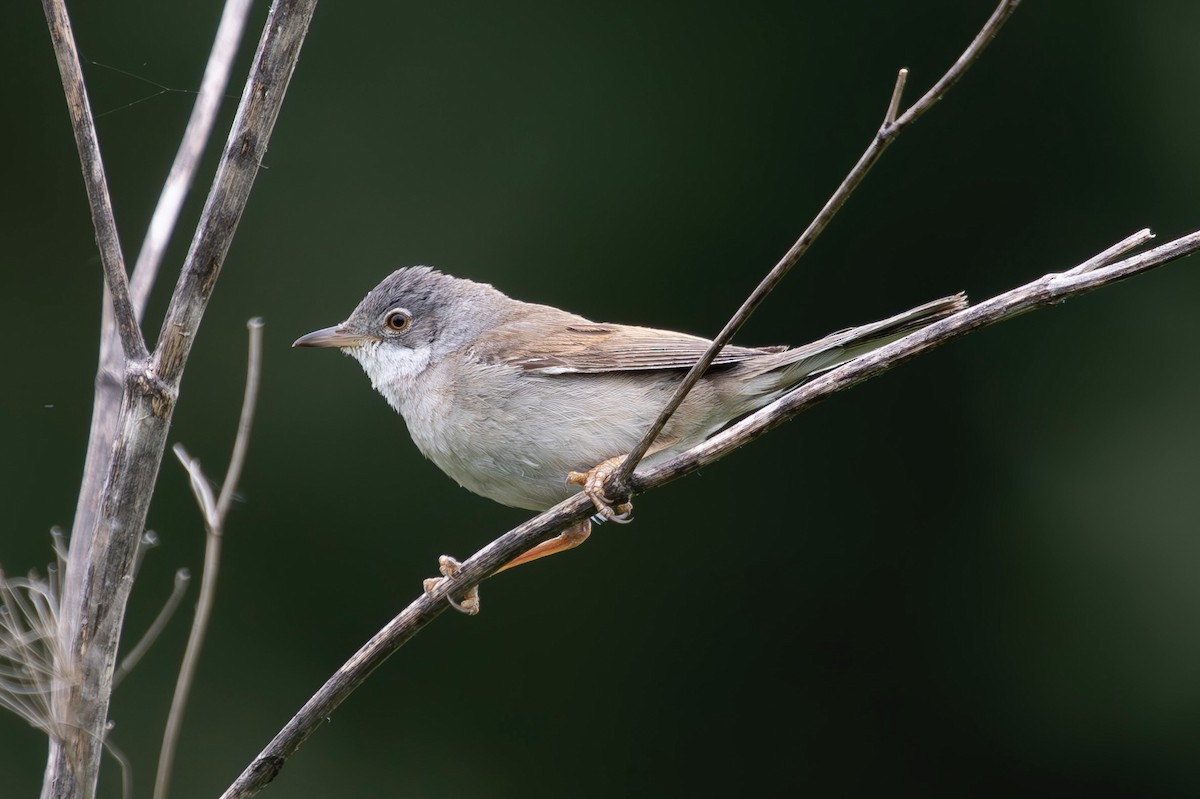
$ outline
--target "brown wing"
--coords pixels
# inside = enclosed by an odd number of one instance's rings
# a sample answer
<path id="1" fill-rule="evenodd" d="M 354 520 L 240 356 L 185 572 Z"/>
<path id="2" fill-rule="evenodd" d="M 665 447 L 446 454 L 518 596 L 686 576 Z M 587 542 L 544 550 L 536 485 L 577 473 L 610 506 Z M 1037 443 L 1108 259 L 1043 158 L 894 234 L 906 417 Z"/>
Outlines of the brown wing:
<path id="1" fill-rule="evenodd" d="M 491 330 L 485 340 L 472 344 L 473 356 L 485 362 L 510 364 L 536 374 L 594 374 L 618 371 L 653 370 L 680 370 L 692 367 L 712 342 L 704 338 L 671 331 L 608 323 L 599 323 L 547 306 L 519 303 L 519 309 Z M 762 358 L 757 367 L 765 371 L 785 369 L 796 380 L 805 373 L 834 366 L 964 308 L 967 304 L 964 294 L 942 298 L 881 321 L 840 331 L 810 344 L 792 349 L 783 346 L 756 348 L 726 346 L 713 362 L 714 366 L 731 365 L 778 352 L 779 358 Z"/>
<path id="2" fill-rule="evenodd" d="M 560 319 L 557 314 L 547 314 L 536 320 L 527 318 L 516 324 L 503 325 L 492 332 L 486 353 L 476 347 L 476 354 L 485 360 L 516 365 L 532 373 L 551 374 L 592 374 L 616 371 L 645 370 L 677 370 L 690 368 L 701 356 L 712 342 L 703 338 L 675 332 L 634 326 L 593 322 L 564 313 Z M 731 364 L 785 348 L 750 348 L 726 346 L 714 361 L 714 365 Z"/>

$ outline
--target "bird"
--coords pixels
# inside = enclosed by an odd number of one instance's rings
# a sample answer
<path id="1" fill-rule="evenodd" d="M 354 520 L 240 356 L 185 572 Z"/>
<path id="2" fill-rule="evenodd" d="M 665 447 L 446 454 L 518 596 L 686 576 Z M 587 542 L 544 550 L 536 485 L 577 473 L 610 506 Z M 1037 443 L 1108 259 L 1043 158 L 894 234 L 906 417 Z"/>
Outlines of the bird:
<path id="1" fill-rule="evenodd" d="M 375 389 L 402 417 L 418 450 L 460 485 L 477 494 L 509 506 L 542 512 L 583 489 L 596 505 L 595 520 L 630 521 L 632 508 L 627 502 L 614 507 L 603 493 L 603 482 L 643 436 L 687 372 L 709 348 L 711 340 L 685 333 L 626 324 L 598 323 L 560 308 L 513 299 L 490 285 L 445 274 L 425 265 L 399 268 L 374 287 L 343 322 L 299 337 L 293 347 L 336 348 L 359 362 Z M 796 348 L 724 346 L 656 439 L 642 462 L 653 465 L 701 442 L 731 422 L 775 400 L 815 373 L 834 367 L 967 307 L 964 295 L 941 298 L 883 320 L 837 332 Z M 577 546 L 590 535 L 592 520 L 588 518 L 508 562 L 503 570 Z"/>

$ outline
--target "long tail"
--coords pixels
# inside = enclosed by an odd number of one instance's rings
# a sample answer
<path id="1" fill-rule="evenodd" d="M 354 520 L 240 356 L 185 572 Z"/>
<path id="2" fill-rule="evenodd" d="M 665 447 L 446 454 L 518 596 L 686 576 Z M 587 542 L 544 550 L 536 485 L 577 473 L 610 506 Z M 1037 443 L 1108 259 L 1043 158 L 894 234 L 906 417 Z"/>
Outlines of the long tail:
<path id="1" fill-rule="evenodd" d="M 769 373 L 780 388 L 791 386 L 809 375 L 832 368 L 898 339 L 912 332 L 967 308 L 969 303 L 964 293 L 960 293 L 929 302 L 883 320 L 838 331 L 812 343 L 780 352 L 775 358 L 759 360 L 764 376 Z"/>

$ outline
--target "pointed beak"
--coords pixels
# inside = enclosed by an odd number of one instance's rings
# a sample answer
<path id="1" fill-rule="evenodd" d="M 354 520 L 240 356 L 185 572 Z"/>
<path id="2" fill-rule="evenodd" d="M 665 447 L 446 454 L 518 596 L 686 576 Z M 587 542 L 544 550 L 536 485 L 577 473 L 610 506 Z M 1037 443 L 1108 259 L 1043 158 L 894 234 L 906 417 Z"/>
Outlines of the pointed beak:
<path id="1" fill-rule="evenodd" d="M 376 340 L 374 336 L 360 335 L 349 332 L 341 324 L 312 332 L 299 338 L 293 343 L 292 347 L 337 348 L 349 348 L 356 347 L 368 342 Z"/>

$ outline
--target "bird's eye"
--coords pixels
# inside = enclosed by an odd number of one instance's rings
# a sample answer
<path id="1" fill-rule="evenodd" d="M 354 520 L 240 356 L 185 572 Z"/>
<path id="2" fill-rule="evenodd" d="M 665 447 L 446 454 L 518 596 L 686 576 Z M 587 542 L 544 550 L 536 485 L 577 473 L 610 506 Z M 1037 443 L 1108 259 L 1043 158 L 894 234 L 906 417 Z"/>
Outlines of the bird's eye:
<path id="1" fill-rule="evenodd" d="M 411 317 L 409 313 L 402 309 L 396 309 L 389 312 L 385 318 L 385 323 L 386 327 L 395 332 L 400 332 L 406 329 L 410 323 Z"/>

